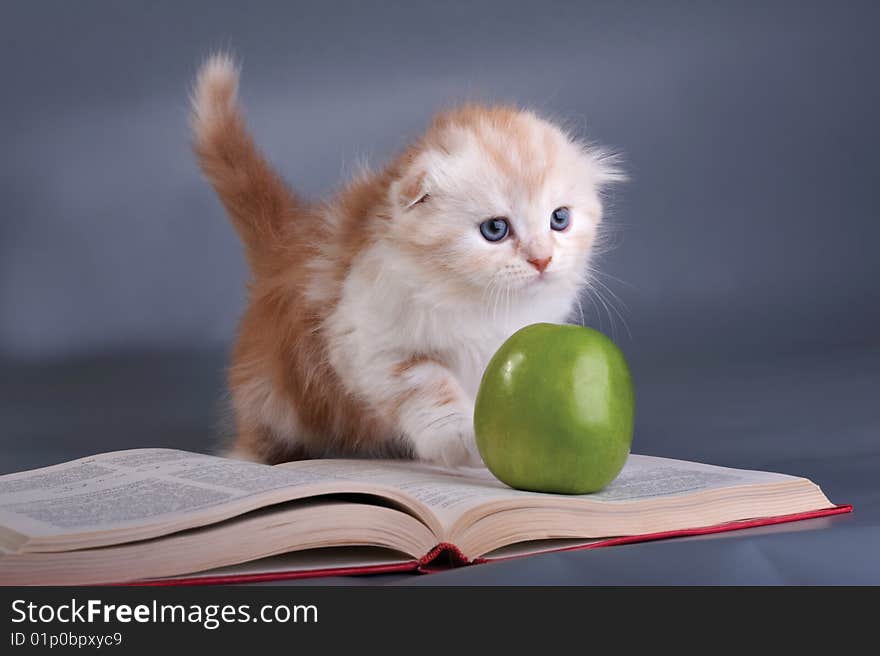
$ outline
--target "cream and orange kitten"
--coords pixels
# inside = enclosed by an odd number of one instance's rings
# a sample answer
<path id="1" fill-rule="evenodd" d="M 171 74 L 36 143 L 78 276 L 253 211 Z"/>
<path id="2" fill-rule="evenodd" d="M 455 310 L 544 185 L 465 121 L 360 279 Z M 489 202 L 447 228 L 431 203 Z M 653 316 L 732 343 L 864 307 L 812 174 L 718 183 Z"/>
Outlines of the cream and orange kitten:
<path id="1" fill-rule="evenodd" d="M 197 160 L 225 206 L 243 242 L 251 272 L 249 303 L 240 325 L 229 378 L 238 429 L 232 455 L 270 463 L 302 458 L 353 455 L 409 457 L 449 465 L 480 465 L 473 432 L 474 400 L 485 365 L 502 342 L 520 327 L 537 322 L 563 322 L 570 313 L 586 280 L 586 270 L 602 215 L 601 189 L 621 176 L 609 158 L 532 113 L 508 107 L 466 106 L 437 116 L 426 133 L 379 172 L 365 172 L 330 199 L 313 203 L 292 192 L 258 151 L 246 129 L 237 101 L 238 70 L 227 56 L 213 56 L 201 68 L 194 91 L 192 122 Z"/>

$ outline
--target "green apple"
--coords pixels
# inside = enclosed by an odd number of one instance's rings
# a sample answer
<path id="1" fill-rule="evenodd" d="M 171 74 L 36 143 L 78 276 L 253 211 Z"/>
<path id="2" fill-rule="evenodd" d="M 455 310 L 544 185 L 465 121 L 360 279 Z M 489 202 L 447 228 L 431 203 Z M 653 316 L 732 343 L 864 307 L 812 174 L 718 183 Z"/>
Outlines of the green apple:
<path id="1" fill-rule="evenodd" d="M 634 391 L 628 365 L 620 349 L 606 336 L 595 330 L 578 326 L 541 323 L 525 327 L 513 334 L 499 349 L 490 361 L 483 375 L 476 400 L 474 422 L 477 445 L 485 464 L 498 479 L 514 488 L 543 492 L 581 494 L 598 491 L 610 483 L 620 472 L 628 456 L 632 441 L 634 418 Z"/>

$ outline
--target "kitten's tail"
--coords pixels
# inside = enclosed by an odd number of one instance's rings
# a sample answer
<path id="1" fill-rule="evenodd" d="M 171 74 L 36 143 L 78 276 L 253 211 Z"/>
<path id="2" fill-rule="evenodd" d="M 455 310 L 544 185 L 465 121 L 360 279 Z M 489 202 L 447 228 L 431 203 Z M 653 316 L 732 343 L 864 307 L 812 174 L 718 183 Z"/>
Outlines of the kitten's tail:
<path id="1" fill-rule="evenodd" d="M 265 260 L 262 256 L 282 246 L 284 225 L 298 209 L 299 201 L 258 150 L 247 130 L 237 100 L 239 71 L 231 57 L 224 54 L 215 54 L 207 59 L 199 71 L 193 91 L 191 121 L 194 138 L 194 150 L 201 168 L 213 186 L 228 212 L 245 246 L 252 269 L 259 270 Z"/>

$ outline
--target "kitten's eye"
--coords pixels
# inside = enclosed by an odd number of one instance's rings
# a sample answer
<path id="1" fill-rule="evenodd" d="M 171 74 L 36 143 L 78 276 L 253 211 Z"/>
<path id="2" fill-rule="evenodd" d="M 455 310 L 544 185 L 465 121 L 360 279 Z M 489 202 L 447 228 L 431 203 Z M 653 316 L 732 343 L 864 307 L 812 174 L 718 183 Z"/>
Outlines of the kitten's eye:
<path id="1" fill-rule="evenodd" d="M 480 231 L 482 235 L 487 241 L 496 242 L 503 240 L 509 234 L 509 224 L 507 219 L 498 217 L 487 220 L 480 224 Z"/>
<path id="2" fill-rule="evenodd" d="M 550 224 L 552 229 L 558 231 L 565 230 L 570 224 L 570 210 L 566 207 L 560 207 L 553 211 Z"/>

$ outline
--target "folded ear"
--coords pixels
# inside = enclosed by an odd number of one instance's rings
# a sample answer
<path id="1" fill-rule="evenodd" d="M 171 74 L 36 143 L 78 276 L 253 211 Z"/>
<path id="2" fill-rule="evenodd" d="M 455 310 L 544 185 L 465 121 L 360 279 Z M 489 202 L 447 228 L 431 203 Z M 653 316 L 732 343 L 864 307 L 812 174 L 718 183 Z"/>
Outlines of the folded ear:
<path id="1" fill-rule="evenodd" d="M 619 155 L 600 147 L 591 146 L 585 149 L 587 155 L 591 162 L 592 175 L 597 186 L 601 189 L 611 184 L 628 181 L 628 177 L 621 167 L 621 159 Z"/>
<path id="2" fill-rule="evenodd" d="M 426 180 L 426 175 L 422 169 L 414 167 L 409 170 L 397 181 L 392 186 L 391 191 L 392 197 L 399 207 L 403 209 L 407 209 L 424 202 L 428 199 L 429 194 L 425 184 Z"/>

